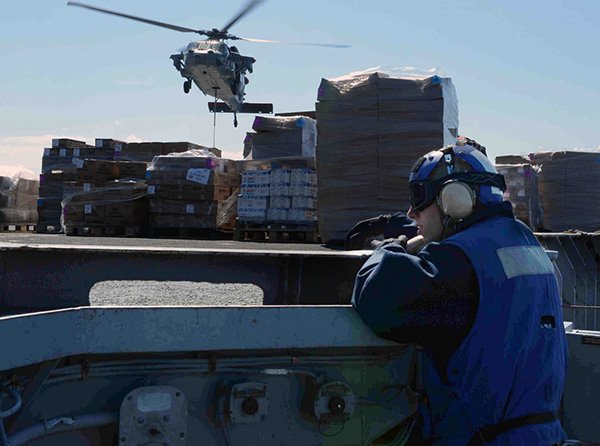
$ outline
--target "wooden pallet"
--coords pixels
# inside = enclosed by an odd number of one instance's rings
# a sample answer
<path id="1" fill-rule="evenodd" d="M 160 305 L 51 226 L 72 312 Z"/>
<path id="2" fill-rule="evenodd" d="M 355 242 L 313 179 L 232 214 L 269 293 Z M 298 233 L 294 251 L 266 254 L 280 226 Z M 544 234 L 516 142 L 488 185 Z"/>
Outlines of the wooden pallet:
<path id="1" fill-rule="evenodd" d="M 41 223 L 40 225 L 39 221 L 36 227 L 36 232 L 38 233 L 51 234 L 57 234 L 62 233 L 62 228 L 60 224 L 55 224 Z"/>
<path id="2" fill-rule="evenodd" d="M 234 229 L 233 235 L 233 239 L 237 241 L 250 241 L 261 242 L 284 243 L 319 243 L 320 240 L 317 228 L 313 225 L 302 225 L 271 223 L 261 224 L 241 223 Z"/>
<path id="3" fill-rule="evenodd" d="M 147 229 L 139 226 L 118 226 L 82 225 L 80 226 L 70 225 L 65 226 L 65 234 L 69 236 L 82 236 L 105 237 L 145 237 Z"/>
<path id="4" fill-rule="evenodd" d="M 189 239 L 220 240 L 231 240 L 231 231 L 227 231 L 219 229 L 211 228 L 176 227 L 165 228 L 163 227 L 152 227 L 148 229 L 148 237 L 157 238 L 166 238 Z"/>
<path id="5" fill-rule="evenodd" d="M 0 232 L 36 232 L 36 224 L 16 224 L 4 223 L 0 223 Z"/>

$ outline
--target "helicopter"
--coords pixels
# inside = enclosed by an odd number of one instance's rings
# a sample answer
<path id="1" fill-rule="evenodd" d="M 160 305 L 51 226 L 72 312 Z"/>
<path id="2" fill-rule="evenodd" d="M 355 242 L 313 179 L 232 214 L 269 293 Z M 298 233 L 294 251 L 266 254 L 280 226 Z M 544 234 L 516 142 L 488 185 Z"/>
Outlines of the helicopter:
<path id="1" fill-rule="evenodd" d="M 236 46 L 228 46 L 225 42 L 229 40 L 235 40 L 264 43 L 283 43 L 340 48 L 346 48 L 350 45 L 327 44 L 300 42 L 287 42 L 239 37 L 229 33 L 229 29 L 264 0 L 249 0 L 236 15 L 220 29 L 214 28 L 207 30 L 189 28 L 148 19 L 101 8 L 76 1 L 69 1 L 67 5 L 80 7 L 137 21 L 185 33 L 195 33 L 208 37 L 204 40 L 190 42 L 184 50 L 170 56 L 174 66 L 184 79 L 183 90 L 186 94 L 190 92 L 194 83 L 204 94 L 215 98 L 214 102 L 209 102 L 209 111 L 234 113 L 234 126 L 237 127 L 237 113 L 273 113 L 273 105 L 269 103 L 245 103 L 245 88 L 249 81 L 247 74 L 253 72 L 253 66 L 256 61 L 254 57 L 241 55 Z"/>

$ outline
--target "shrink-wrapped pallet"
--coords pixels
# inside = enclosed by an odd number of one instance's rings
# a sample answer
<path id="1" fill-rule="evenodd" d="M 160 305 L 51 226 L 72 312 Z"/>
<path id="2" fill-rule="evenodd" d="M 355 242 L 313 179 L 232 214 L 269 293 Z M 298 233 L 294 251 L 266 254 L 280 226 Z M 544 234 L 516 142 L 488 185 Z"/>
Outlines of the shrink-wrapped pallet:
<path id="1" fill-rule="evenodd" d="M 554 232 L 570 230 L 579 230 L 589 232 L 600 230 L 600 150 L 577 150 L 537 152 L 532 155 L 532 163 L 539 167 L 539 190 L 543 213 L 543 229 Z"/>
<path id="2" fill-rule="evenodd" d="M 18 169 L 14 172 L 15 169 L 10 169 L 12 173 L 9 175 L 0 168 L 0 226 L 25 225 L 35 225 L 38 219 L 37 208 L 39 181 L 32 179 L 33 172 Z"/>
<path id="3" fill-rule="evenodd" d="M 408 175 L 411 167 L 418 157 L 427 152 L 455 142 L 458 129 L 458 106 L 455 92 L 451 79 L 435 75 L 411 76 L 393 73 L 389 74 L 370 70 L 333 79 L 323 79 L 319 88 L 316 106 L 318 137 L 316 153 L 318 176 L 318 203 L 319 231 L 323 242 L 344 241 L 347 232 L 357 221 L 397 210 L 405 211 L 409 208 Z"/>
<path id="4" fill-rule="evenodd" d="M 167 155 L 173 153 L 180 153 L 197 150 L 204 150 L 213 153 L 216 157 L 221 157 L 221 151 L 216 148 L 210 148 L 188 142 L 131 142 L 119 146 L 115 149 L 114 160 L 141 161 L 151 163 L 155 156 Z"/>
<path id="5" fill-rule="evenodd" d="M 272 117 L 262 116 L 256 116 L 252 126 L 256 133 L 248 133 L 244 141 L 245 145 L 244 152 L 249 154 L 253 160 L 260 160 L 285 157 L 314 157 L 317 137 L 316 121 L 310 117 L 302 116 L 276 116 Z M 251 149 L 249 151 L 247 145 L 251 145 Z"/>
<path id="6" fill-rule="evenodd" d="M 173 228 L 189 229 L 228 230 L 233 228 L 235 216 L 231 209 L 236 207 L 227 200 L 239 186 L 240 178 L 236 163 L 232 160 L 221 158 L 206 150 L 193 149 L 188 151 L 155 157 L 146 175 L 150 200 L 150 210 L 149 227 L 155 231 Z"/>
<path id="7" fill-rule="evenodd" d="M 238 221 L 244 224 L 252 224 L 266 226 L 274 223 L 307 227 L 314 226 L 317 220 L 316 206 L 317 202 L 317 177 L 313 157 L 300 157 L 296 158 L 275 158 L 267 160 L 256 160 L 239 162 L 242 168 L 242 180 L 238 205 Z"/>
<path id="8" fill-rule="evenodd" d="M 497 171 L 504 176 L 507 188 L 504 194 L 504 198 L 512 203 L 514 216 L 525 223 L 533 230 L 541 229 L 542 225 L 542 211 L 539 198 L 538 187 L 538 168 L 528 163 L 517 163 L 513 164 L 496 164 Z"/>

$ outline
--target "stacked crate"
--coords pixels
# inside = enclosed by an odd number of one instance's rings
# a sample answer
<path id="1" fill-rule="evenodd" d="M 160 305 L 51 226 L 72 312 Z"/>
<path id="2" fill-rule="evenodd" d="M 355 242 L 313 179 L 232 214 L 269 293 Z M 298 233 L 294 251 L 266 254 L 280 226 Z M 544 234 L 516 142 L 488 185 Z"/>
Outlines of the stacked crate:
<path id="1" fill-rule="evenodd" d="M 497 172 L 504 176 L 507 188 L 504 194 L 504 198 L 512 203 L 514 216 L 525 223 L 533 230 L 537 230 L 541 228 L 542 222 L 542 214 L 538 190 L 538 169 L 534 166 L 528 163 L 523 163 L 523 158 L 515 157 L 512 161 L 521 161 L 521 163 L 509 164 L 496 164 Z M 509 161 L 508 157 L 496 157 L 496 163 L 500 160 L 505 161 Z"/>
<path id="2" fill-rule="evenodd" d="M 315 120 L 305 116 L 274 117 L 258 116 L 254 120 L 252 128 L 257 133 L 247 133 L 244 143 L 244 154 L 250 154 L 243 157 L 255 160 L 261 160 L 273 158 L 296 157 L 315 157 L 316 137 L 317 133 Z"/>
<path id="3" fill-rule="evenodd" d="M 147 188 L 144 181 L 146 170 L 146 163 L 85 159 L 75 172 L 74 181 L 65 182 L 63 186 L 62 210 L 63 214 L 62 227 L 65 233 L 69 235 L 116 235 L 139 236 L 145 234 L 147 223 Z"/>
<path id="4" fill-rule="evenodd" d="M 234 161 L 215 157 L 211 153 L 191 150 L 182 156 L 178 154 L 157 156 L 147 171 L 146 178 L 150 200 L 149 228 L 154 235 L 181 235 L 185 232 L 196 231 L 198 236 L 202 230 L 232 230 L 235 218 L 234 210 L 229 202 L 233 190 L 238 190 L 240 178 Z"/>
<path id="5" fill-rule="evenodd" d="M 238 203 L 238 221 L 243 224 L 260 225 L 264 226 L 274 223 L 292 224 L 309 226 L 315 224 L 317 220 L 317 177 L 313 159 L 289 159 L 283 164 L 289 167 L 281 167 L 282 161 L 271 161 L 267 162 L 247 161 L 242 162 L 242 181 Z"/>
<path id="6" fill-rule="evenodd" d="M 317 150 L 319 231 L 324 242 L 341 242 L 357 221 L 398 210 L 407 210 L 409 206 L 408 177 L 410 168 L 418 157 L 430 151 L 455 142 L 458 129 L 458 106 L 455 91 L 451 79 L 431 76 L 396 78 L 380 72 L 365 72 L 329 80 L 323 79 L 319 88 L 316 109 L 318 136 Z"/>
<path id="7" fill-rule="evenodd" d="M 177 153 L 186 152 L 192 150 L 206 150 L 219 157 L 221 156 L 221 150 L 214 148 L 209 148 L 196 144 L 188 142 L 134 142 L 121 145 L 115 152 L 114 159 L 119 160 L 142 162 L 151 163 L 156 156 L 166 155 L 172 153 Z"/>
<path id="8" fill-rule="evenodd" d="M 12 229 L 16 230 L 18 225 L 21 229 L 27 229 L 37 223 L 37 203 L 39 184 L 37 180 L 28 179 L 17 176 L 16 177 L 0 176 L 0 230 L 7 229 Z"/>
<path id="9" fill-rule="evenodd" d="M 239 240 L 262 240 L 264 235 L 272 241 L 281 241 L 290 239 L 300 235 L 306 240 L 317 241 L 317 175 L 314 166 L 314 158 L 294 158 L 241 161 L 242 179 L 237 211 L 238 217 L 237 232 L 233 235 Z"/>
<path id="10" fill-rule="evenodd" d="M 570 230 L 577 230 L 591 232 L 600 230 L 600 165 L 600 150 L 586 150 L 573 149 L 556 151 L 538 152 L 531 155 L 532 163 L 539 169 L 538 180 L 539 191 L 543 212 L 543 228 L 548 231 L 559 232 Z"/>
<path id="11" fill-rule="evenodd" d="M 37 227 L 37 232 L 58 232 L 61 228 L 61 204 L 63 197 L 63 183 L 76 180 L 75 172 L 85 158 L 92 158 L 110 160 L 113 156 L 113 151 L 88 145 L 83 141 L 63 138 L 52 140 L 52 147 L 44 149 L 40 179 L 38 207 L 39 220 Z"/>

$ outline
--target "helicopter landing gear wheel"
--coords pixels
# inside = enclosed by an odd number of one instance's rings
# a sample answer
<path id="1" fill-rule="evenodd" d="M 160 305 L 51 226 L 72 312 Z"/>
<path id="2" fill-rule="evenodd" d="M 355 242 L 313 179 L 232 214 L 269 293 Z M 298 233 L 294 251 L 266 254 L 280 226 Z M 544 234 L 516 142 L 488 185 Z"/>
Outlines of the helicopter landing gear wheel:
<path id="1" fill-rule="evenodd" d="M 183 92 L 187 94 L 191 90 L 192 84 L 190 78 L 183 83 Z"/>
<path id="2" fill-rule="evenodd" d="M 234 113 L 234 122 L 233 120 L 234 127 L 237 127 L 238 125 L 237 115 L 238 114 Z"/>

